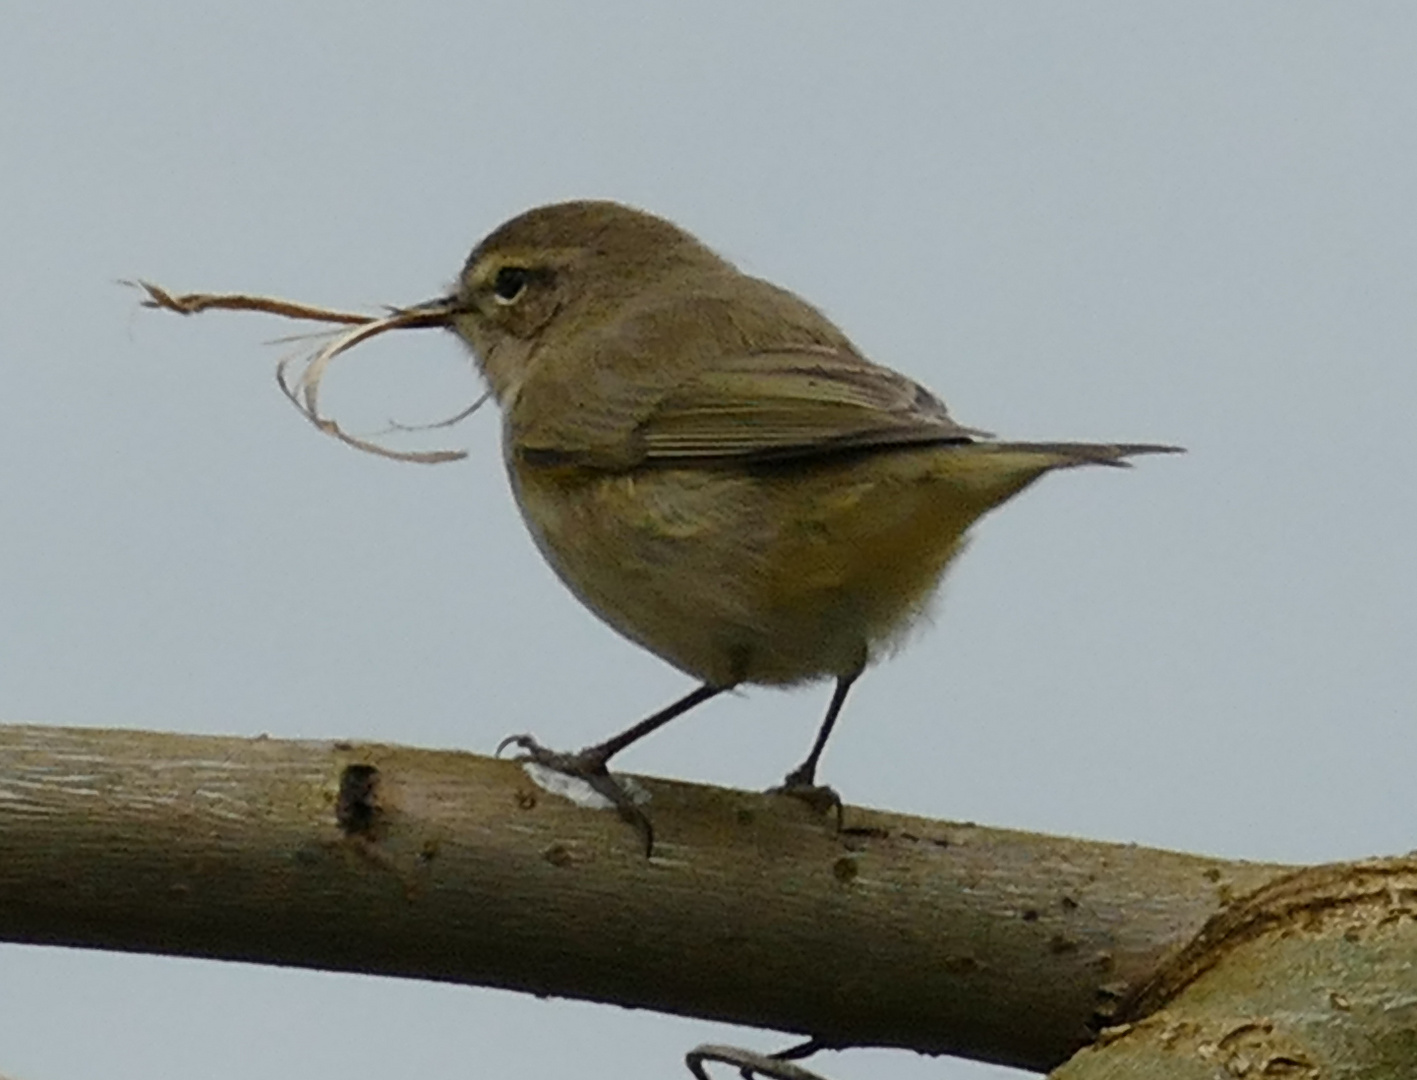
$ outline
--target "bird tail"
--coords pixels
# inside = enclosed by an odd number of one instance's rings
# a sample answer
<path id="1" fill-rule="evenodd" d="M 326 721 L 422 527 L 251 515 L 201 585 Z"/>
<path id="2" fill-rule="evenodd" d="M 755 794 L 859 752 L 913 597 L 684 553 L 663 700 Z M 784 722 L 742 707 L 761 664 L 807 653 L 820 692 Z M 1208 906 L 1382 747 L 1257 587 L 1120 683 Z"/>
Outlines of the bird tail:
<path id="1" fill-rule="evenodd" d="M 1057 442 L 998 442 L 982 440 L 944 448 L 931 457 L 926 467 L 933 478 L 944 483 L 974 507 L 974 514 L 982 513 L 1020 492 L 1044 475 L 1055 470 L 1090 465 L 1126 467 L 1128 457 L 1144 454 L 1180 452 L 1181 448 L 1154 444 L 1108 444 Z"/>
<path id="2" fill-rule="evenodd" d="M 1088 465 L 1104 465 L 1116 467 L 1130 467 L 1129 457 L 1136 455 L 1185 452 L 1183 447 L 1155 444 L 1109 444 L 1062 442 L 1002 442 L 982 441 L 971 445 L 971 449 L 987 453 L 1033 460 L 1042 471 Z"/>

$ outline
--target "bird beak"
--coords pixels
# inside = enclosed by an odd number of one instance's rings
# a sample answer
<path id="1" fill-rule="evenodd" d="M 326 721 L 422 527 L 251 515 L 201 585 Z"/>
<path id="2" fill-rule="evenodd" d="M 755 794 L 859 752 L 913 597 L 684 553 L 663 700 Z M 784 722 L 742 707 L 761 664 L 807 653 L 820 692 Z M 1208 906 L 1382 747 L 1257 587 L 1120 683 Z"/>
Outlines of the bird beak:
<path id="1" fill-rule="evenodd" d="M 457 295 L 448 295 L 408 306 L 392 308 L 390 313 L 407 319 L 402 325 L 410 328 L 427 327 L 451 327 L 454 316 L 460 312 Z"/>

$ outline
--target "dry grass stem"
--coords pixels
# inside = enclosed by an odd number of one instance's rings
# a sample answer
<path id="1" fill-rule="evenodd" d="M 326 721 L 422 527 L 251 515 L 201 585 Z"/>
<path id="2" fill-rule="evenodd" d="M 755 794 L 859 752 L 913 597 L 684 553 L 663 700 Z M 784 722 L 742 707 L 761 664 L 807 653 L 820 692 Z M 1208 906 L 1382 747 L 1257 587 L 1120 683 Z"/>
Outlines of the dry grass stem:
<path id="1" fill-rule="evenodd" d="M 385 316 L 373 316 L 302 304 L 277 298 L 235 293 L 222 294 L 194 293 L 176 295 L 150 282 L 129 282 L 147 293 L 142 306 L 191 315 L 210 310 L 253 311 L 294 319 L 349 325 L 303 362 L 303 368 L 293 380 L 290 376 L 290 366 L 300 358 L 288 356 L 277 364 L 276 379 L 286 398 L 322 432 L 358 449 L 391 459 L 429 464 L 458 460 L 467 456 L 466 451 L 399 451 L 344 431 L 335 420 L 319 413 L 319 386 L 331 363 L 341 354 L 374 337 L 391 330 L 447 326 L 453 312 L 448 301 L 437 301 L 409 308 L 393 309 Z M 421 426 L 391 424 L 388 430 L 403 432 L 448 427 L 468 417 L 486 400 L 486 394 L 464 410 L 445 420 Z"/>
<path id="2" fill-rule="evenodd" d="M 276 298 L 231 293 L 225 294 L 193 293 L 174 295 L 157 285 L 140 280 L 123 282 L 141 288 L 149 297 L 141 302 L 144 307 L 167 310 L 186 315 L 196 314 L 211 309 L 253 311 L 278 315 L 286 318 L 353 324 L 361 324 L 373 321 L 372 316 L 301 304 Z"/>

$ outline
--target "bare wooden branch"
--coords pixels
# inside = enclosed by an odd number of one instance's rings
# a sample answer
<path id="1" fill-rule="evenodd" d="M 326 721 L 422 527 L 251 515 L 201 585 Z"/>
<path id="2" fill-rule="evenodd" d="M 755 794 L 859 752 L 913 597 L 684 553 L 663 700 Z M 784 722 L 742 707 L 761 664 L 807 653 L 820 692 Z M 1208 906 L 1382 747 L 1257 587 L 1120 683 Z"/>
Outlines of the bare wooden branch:
<path id="1" fill-rule="evenodd" d="M 829 1046 L 889 1045 L 1045 1069 L 1062 1062 L 1116 1016 L 1121 1001 L 1153 983 L 1163 964 L 1234 901 L 1289 873 L 1288 868 L 999 830 L 846 807 L 843 833 L 794 799 L 643 778 L 658 837 L 653 859 L 615 813 L 585 809 L 539 788 L 517 762 L 394 746 L 13 726 L 0 728 L 0 939 L 227 959 L 456 981 L 601 1001 L 801 1033 Z"/>
<path id="2" fill-rule="evenodd" d="M 1108 1029 L 1095 1045 L 1081 1052 L 1055 1073 L 1055 1080 L 1209 1080 L 1219 1076 L 1316 1080 L 1408 1080 L 1417 1073 L 1417 858 L 1405 857 L 1316 868 L 1284 877 L 1223 911 L 1185 948 L 1168 960 L 1134 1001 L 1140 1019 Z"/>

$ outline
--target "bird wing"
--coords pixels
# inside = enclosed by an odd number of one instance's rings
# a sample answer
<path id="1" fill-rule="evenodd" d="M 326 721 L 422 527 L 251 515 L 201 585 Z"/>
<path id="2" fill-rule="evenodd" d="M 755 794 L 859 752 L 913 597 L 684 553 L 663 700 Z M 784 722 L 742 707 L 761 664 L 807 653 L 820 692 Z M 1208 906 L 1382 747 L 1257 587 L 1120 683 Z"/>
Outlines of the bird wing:
<path id="1" fill-rule="evenodd" d="M 944 403 L 913 381 L 893 371 L 870 363 L 853 352 L 824 344 L 756 352 L 725 358 L 667 391 L 638 426 L 632 439 L 644 462 L 654 464 L 764 461 L 802 459 L 857 449 L 969 441 L 986 433 L 963 427 L 950 418 Z"/>

